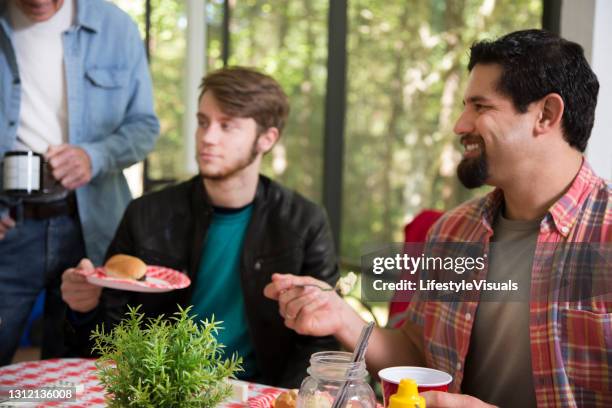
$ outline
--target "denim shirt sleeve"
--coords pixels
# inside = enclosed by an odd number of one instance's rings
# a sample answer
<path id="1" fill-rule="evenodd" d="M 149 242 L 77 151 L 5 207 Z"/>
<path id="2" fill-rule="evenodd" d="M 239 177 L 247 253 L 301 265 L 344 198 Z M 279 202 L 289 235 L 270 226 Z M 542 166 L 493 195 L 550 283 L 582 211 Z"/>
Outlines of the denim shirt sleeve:
<path id="1" fill-rule="evenodd" d="M 145 158 L 147 153 L 152 150 L 159 132 L 159 123 L 153 108 L 153 95 L 150 74 L 143 44 L 135 24 L 129 20 L 125 27 L 118 29 L 117 24 L 102 26 L 101 30 L 113 31 L 93 34 L 98 37 L 96 41 L 106 43 L 106 47 L 128 47 L 115 58 L 107 49 L 97 54 L 91 51 L 84 63 L 83 84 L 84 112 L 80 112 L 83 122 L 79 134 L 72 142 L 85 150 L 90 157 L 92 169 L 92 179 L 101 174 L 119 171 Z M 87 134 L 91 131 L 108 133 L 92 137 Z M 128 60 L 120 66 L 114 66 L 116 60 Z M 94 50 L 105 47 L 98 45 Z"/>

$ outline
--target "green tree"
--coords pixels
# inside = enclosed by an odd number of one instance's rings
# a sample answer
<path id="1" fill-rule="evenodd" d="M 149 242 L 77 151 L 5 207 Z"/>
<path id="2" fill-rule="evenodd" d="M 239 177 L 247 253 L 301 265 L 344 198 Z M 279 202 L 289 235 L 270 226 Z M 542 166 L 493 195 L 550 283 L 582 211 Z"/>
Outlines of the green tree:
<path id="1" fill-rule="evenodd" d="M 451 129 L 461 110 L 461 98 L 467 77 L 466 69 L 469 46 L 476 40 L 495 37 L 522 28 L 539 27 L 541 18 L 541 0 L 502 1 L 458 0 L 400 1 L 354 0 L 349 3 L 349 78 L 343 206 L 342 255 L 357 259 L 364 243 L 402 241 L 403 225 L 424 208 L 449 209 L 483 191 L 467 191 L 458 183 L 454 170 L 460 157 L 458 141 Z"/>

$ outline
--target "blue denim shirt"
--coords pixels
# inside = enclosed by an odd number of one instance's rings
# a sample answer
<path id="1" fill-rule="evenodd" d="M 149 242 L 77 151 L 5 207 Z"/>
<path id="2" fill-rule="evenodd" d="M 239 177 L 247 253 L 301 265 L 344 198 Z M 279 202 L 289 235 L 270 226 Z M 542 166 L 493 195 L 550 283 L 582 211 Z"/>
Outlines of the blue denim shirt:
<path id="1" fill-rule="evenodd" d="M 136 25 L 129 16 L 113 5 L 103 0 L 77 0 L 76 22 L 63 36 L 64 62 L 67 86 L 69 143 L 82 147 L 90 156 L 92 167 L 92 180 L 86 185 L 76 190 L 79 214 L 88 257 L 97 265 L 101 262 L 131 195 L 121 170 L 143 159 L 153 147 L 159 131 L 159 123 L 154 111 L 151 81 L 144 47 Z M 12 33 L 6 0 L 0 3 L 0 161 L 6 151 L 13 149 L 16 141 L 16 132 L 19 119 L 21 91 L 19 72 L 12 42 Z"/>

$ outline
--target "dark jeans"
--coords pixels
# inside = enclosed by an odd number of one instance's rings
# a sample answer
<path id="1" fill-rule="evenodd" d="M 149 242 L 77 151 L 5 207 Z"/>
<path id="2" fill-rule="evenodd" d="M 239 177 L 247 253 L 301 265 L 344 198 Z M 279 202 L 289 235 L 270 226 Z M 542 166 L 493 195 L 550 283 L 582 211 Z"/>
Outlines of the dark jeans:
<path id="1" fill-rule="evenodd" d="M 42 358 L 58 357 L 64 354 L 64 326 L 66 307 L 60 296 L 61 272 L 70 267 L 74 267 L 85 255 L 80 223 L 78 217 L 58 216 L 43 220 L 26 219 L 7 233 L 4 239 L 0 241 L 0 365 L 10 364 L 33 305 L 39 293 L 46 288 L 46 296 L 44 308 Z"/>

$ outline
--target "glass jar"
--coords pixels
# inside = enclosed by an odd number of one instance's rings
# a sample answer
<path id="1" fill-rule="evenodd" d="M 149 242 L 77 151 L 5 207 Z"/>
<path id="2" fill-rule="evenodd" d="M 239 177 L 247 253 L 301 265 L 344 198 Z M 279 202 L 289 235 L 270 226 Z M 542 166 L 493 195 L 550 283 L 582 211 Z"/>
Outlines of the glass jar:
<path id="1" fill-rule="evenodd" d="M 374 392 L 366 380 L 367 372 L 364 360 L 356 363 L 352 362 L 352 353 L 336 351 L 315 352 L 311 357 L 308 372 L 309 376 L 304 379 L 300 388 L 297 400 L 297 408 L 331 408 L 336 397 L 345 381 L 350 381 L 345 388 L 345 403 L 342 408 L 376 408 L 376 401 Z"/>

